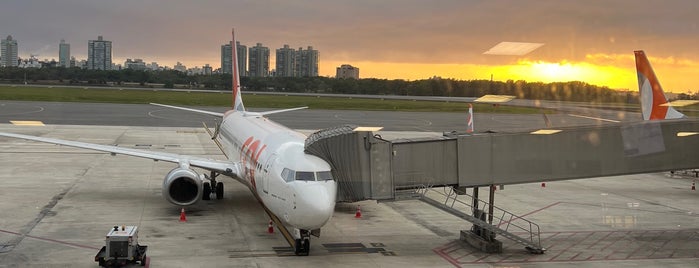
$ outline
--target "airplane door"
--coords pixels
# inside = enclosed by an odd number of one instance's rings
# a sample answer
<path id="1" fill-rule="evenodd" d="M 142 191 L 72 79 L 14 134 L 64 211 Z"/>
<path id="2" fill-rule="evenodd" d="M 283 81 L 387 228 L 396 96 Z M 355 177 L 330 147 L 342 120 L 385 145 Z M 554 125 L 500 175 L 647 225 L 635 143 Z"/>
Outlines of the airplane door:
<path id="1" fill-rule="evenodd" d="M 265 194 L 269 194 L 270 180 L 272 180 L 274 174 L 269 174 L 275 171 L 272 170 L 272 165 L 277 158 L 277 154 L 274 154 L 270 156 L 265 165 L 263 171 L 265 175 L 265 179 L 263 183 L 263 191 Z"/>

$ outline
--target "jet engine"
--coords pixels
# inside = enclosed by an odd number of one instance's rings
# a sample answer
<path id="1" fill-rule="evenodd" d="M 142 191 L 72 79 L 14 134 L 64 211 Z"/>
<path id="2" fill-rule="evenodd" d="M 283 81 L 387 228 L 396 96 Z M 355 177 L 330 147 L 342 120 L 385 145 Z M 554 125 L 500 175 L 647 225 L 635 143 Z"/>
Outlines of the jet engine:
<path id="1" fill-rule="evenodd" d="M 179 167 L 170 171 L 164 179 L 162 191 L 164 197 L 173 204 L 183 206 L 192 205 L 202 198 L 202 194 L 203 190 L 201 177 L 195 171 L 185 168 Z"/>

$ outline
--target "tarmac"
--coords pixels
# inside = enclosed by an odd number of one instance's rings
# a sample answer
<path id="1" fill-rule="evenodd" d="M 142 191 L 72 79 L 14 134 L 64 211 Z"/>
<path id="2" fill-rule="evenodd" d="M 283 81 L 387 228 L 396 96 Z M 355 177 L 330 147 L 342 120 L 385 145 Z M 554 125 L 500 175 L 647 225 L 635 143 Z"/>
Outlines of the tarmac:
<path id="1" fill-rule="evenodd" d="M 0 267 L 98 267 L 93 257 L 104 244 L 105 235 L 114 225 L 138 225 L 140 244 L 148 246 L 151 267 L 501 267 L 699 267 L 699 193 L 690 186 L 696 178 L 693 173 L 681 174 L 660 173 L 563 181 L 505 186 L 496 191 L 495 204 L 540 225 L 542 243 L 548 251 L 541 255 L 529 255 L 521 246 L 503 238 L 504 252 L 500 254 L 484 254 L 459 240 L 459 231 L 471 229 L 472 224 L 417 200 L 378 203 L 374 201 L 337 204 L 334 216 L 322 230 L 321 237 L 312 239 L 310 257 L 293 256 L 288 245 L 279 232 L 269 234 L 267 228 L 269 219 L 247 188 L 233 180 L 225 179 L 225 196 L 223 200 L 202 201 L 186 209 L 187 222 L 180 222 L 180 209 L 163 199 L 161 189 L 163 177 L 175 166 L 169 163 L 0 137 L 0 230 Z M 0 131 L 163 151 L 222 159 L 221 154 L 202 128 L 178 127 L 52 125 L 38 126 L 19 126 L 0 123 Z M 438 132 L 379 132 L 385 138 L 392 138 L 442 135 Z M 355 218 L 357 206 L 361 206 L 361 218 Z M 481 199 L 487 200 L 487 191 L 481 190 Z"/>

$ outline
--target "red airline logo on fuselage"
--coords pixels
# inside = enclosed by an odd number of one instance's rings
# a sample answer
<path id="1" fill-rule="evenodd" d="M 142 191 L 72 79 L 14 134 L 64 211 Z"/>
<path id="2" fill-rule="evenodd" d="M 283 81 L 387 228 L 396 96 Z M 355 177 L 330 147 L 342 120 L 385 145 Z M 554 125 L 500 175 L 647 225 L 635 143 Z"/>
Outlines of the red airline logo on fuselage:
<path id="1" fill-rule="evenodd" d="M 262 151 L 266 149 L 267 146 L 262 144 L 260 140 L 256 140 L 252 135 L 244 142 L 241 148 L 240 154 L 240 158 L 244 168 L 244 179 L 249 180 L 251 184 L 252 188 L 256 189 L 255 176 L 255 172 L 257 168 L 260 164 L 258 160 L 261 155 Z"/>

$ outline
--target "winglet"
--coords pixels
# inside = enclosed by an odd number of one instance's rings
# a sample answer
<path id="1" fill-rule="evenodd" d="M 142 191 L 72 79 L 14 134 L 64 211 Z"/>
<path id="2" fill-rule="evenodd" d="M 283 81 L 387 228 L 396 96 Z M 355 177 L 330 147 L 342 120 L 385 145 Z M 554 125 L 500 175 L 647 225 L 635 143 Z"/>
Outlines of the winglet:
<path id="1" fill-rule="evenodd" d="M 232 55 L 232 83 L 233 109 L 237 111 L 245 111 L 245 109 L 242 101 L 241 92 L 238 61 L 237 49 L 237 45 L 235 37 L 234 29 L 232 29 L 231 53 Z"/>
<path id="2" fill-rule="evenodd" d="M 671 106 L 667 105 L 668 102 L 666 98 L 663 90 L 643 50 L 637 50 L 639 51 L 634 51 L 636 64 L 638 82 L 641 99 L 641 104 L 643 119 L 646 120 L 656 120 L 669 119 L 686 118 L 685 115 L 677 111 Z"/>

